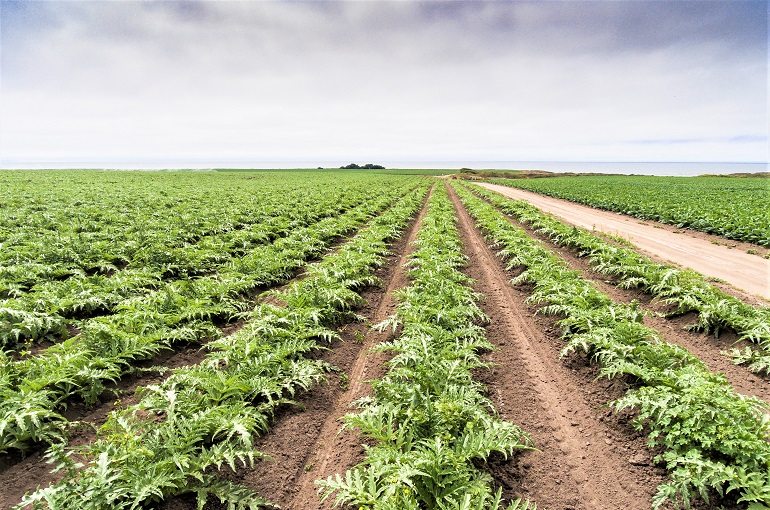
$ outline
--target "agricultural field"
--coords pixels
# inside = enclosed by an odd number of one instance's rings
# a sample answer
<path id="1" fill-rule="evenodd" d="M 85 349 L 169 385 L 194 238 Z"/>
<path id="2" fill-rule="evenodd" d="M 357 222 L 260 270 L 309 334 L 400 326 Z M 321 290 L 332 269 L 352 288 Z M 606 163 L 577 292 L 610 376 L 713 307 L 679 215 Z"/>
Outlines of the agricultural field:
<path id="1" fill-rule="evenodd" d="M 537 179 L 496 180 L 498 183 L 644 219 L 648 219 L 764 246 L 770 246 L 770 219 L 767 205 L 770 194 L 770 179 L 757 177 L 745 178 L 710 177 L 590 176 Z"/>
<path id="2" fill-rule="evenodd" d="M 718 285 L 692 270 L 651 259 L 628 242 L 567 224 L 531 205 L 464 181 L 382 171 L 180 172 L 7 171 L 0 177 L 0 508 L 111 509 L 478 509 L 502 510 L 573 509 L 770 508 L 770 311 L 766 302 Z"/>

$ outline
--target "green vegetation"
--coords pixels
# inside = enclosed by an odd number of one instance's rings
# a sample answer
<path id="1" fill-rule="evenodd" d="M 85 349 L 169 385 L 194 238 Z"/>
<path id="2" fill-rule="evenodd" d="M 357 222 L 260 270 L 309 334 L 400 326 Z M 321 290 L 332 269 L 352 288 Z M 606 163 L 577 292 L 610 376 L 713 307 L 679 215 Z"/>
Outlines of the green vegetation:
<path id="1" fill-rule="evenodd" d="M 409 261 L 412 285 L 398 292 L 400 302 L 395 315 L 378 326 L 382 329 L 404 327 L 399 339 L 379 345 L 378 349 L 395 353 L 387 376 L 373 383 L 375 396 L 358 401 L 361 412 L 347 415 L 345 427 L 357 427 L 364 436 L 374 439 L 378 444 L 367 449 L 367 459 L 354 469 L 319 482 L 324 489 L 324 499 L 338 491 L 336 502 L 372 509 L 500 509 L 501 492 L 490 488 L 491 478 L 478 468 L 474 461 L 484 461 L 493 451 L 508 455 L 519 449 L 529 447 L 530 441 L 522 429 L 493 415 L 492 403 L 483 395 L 484 387 L 473 379 L 472 370 L 486 365 L 478 358 L 478 351 L 492 348 L 477 322 L 489 320 L 477 306 L 478 296 L 468 286 L 470 279 L 458 270 L 467 262 L 455 224 L 456 218 L 443 186 L 436 186 L 415 244 L 418 248 Z M 507 506 L 508 510 L 531 508 L 528 503 L 517 501 Z"/>
<path id="2" fill-rule="evenodd" d="M 319 359 L 342 325 L 363 318 L 356 313 L 363 289 L 379 284 L 376 271 L 387 261 L 388 249 L 424 202 L 431 182 L 436 184 L 407 266 L 410 285 L 396 292 L 398 304 L 394 315 L 375 327 L 393 330 L 394 338 L 375 347 L 391 356 L 385 377 L 372 383 L 374 394 L 345 417 L 345 425 L 366 436 L 366 460 L 346 473 L 320 480 L 322 498 L 370 509 L 535 510 L 530 501 L 505 501 L 484 466 L 491 455 L 506 457 L 534 447 L 527 433 L 497 415 L 483 385 L 472 377 L 485 366 L 480 353 L 492 348 L 481 325 L 488 321 L 463 269 L 467 262 L 444 182 L 451 182 L 478 224 L 510 264 L 524 271 L 513 283 L 530 286 L 539 313 L 557 316 L 566 344 L 563 353 L 585 352 L 607 378 L 622 376 L 632 390 L 609 405 L 631 410 L 671 475 L 652 503 L 688 506 L 696 499 L 725 494 L 755 509 L 770 506 L 770 420 L 766 403 L 736 394 L 722 375 L 710 374 L 698 359 L 643 326 L 640 308 L 613 302 L 505 217 L 513 216 L 588 257 L 598 271 L 615 277 L 621 286 L 642 288 L 675 307 L 674 313 L 699 312 L 693 328 L 715 333 L 726 327 L 765 348 L 735 352 L 736 359 L 765 372 L 770 365 L 770 312 L 747 305 L 714 289 L 697 274 L 651 263 L 628 246 L 618 246 L 561 223 L 533 208 L 463 184 L 405 174 L 448 174 L 447 170 L 349 170 L 174 172 L 0 171 L 0 452 L 11 464 L 32 449 L 45 448 L 58 480 L 27 495 L 16 508 L 93 510 L 155 508 L 171 497 L 187 494 L 202 508 L 217 503 L 239 510 L 275 507 L 253 489 L 233 481 L 235 472 L 266 458 L 254 445 L 266 433 L 279 406 L 293 406 L 297 394 L 312 389 L 336 368 Z M 86 408 L 116 398 L 120 379 L 152 369 L 164 375 L 133 393 L 131 407 L 116 404 L 90 445 L 67 445 L 73 425 L 65 418 L 67 405 Z M 161 353 L 193 345 L 206 355 L 200 364 L 176 368 L 147 368 Z M 341 372 L 336 390 L 354 387 L 352 378 Z M 315 464 L 309 456 L 298 468 L 310 471 Z M 738 186 L 749 186 L 751 179 L 734 179 Z M 360 332 L 350 341 L 363 343 Z"/>
<path id="3" fill-rule="evenodd" d="M 711 489 L 720 495 L 736 493 L 738 502 L 753 504 L 753 508 L 766 508 L 770 503 L 770 408 L 766 402 L 737 394 L 724 376 L 710 373 L 704 364 L 684 348 L 665 342 L 657 332 L 641 324 L 644 314 L 634 303 L 627 305 L 614 302 L 569 268 L 566 263 L 521 229 L 511 224 L 503 214 L 465 189 L 457 186 L 457 191 L 482 230 L 501 248 L 500 256 L 507 260 L 510 267 L 521 267 L 524 271 L 511 283 L 532 285 L 529 301 L 539 305 L 539 313 L 558 316 L 563 338 L 567 343 L 562 354 L 581 350 L 602 367 L 601 374 L 609 378 L 626 375 L 634 385 L 625 396 L 611 403 L 616 409 L 633 408 L 639 413 L 634 423 L 637 428 L 648 432 L 649 446 L 664 448 L 656 460 L 664 463 L 669 471 L 669 481 L 661 485 L 652 503 L 656 509 L 668 502 L 688 508 L 697 495 L 708 502 Z"/>
<path id="4" fill-rule="evenodd" d="M 0 352 L 0 453 L 10 449 L 25 450 L 31 442 L 61 442 L 66 436 L 66 421 L 59 413 L 68 400 L 78 398 L 89 404 L 95 403 L 108 384 L 135 370 L 135 362 L 154 358 L 159 352 L 183 343 L 197 343 L 222 336 L 216 324 L 225 323 L 241 316 L 249 308 L 253 291 L 286 281 L 311 258 L 321 255 L 332 241 L 354 230 L 372 216 L 402 197 L 415 182 L 405 181 L 388 189 L 370 180 L 369 191 L 348 187 L 348 195 L 358 197 L 352 201 L 329 192 L 325 198 L 315 195 L 316 202 L 294 223 L 294 230 L 284 232 L 271 243 L 243 247 L 241 255 L 222 265 L 217 273 L 193 277 L 188 273 L 174 279 L 167 274 L 155 274 L 151 288 L 137 287 L 134 295 L 121 294 L 99 316 L 68 323 L 59 313 L 24 309 L 22 305 L 44 303 L 37 285 L 17 298 L 5 300 L 3 309 L 19 313 L 11 319 L 31 313 L 61 326 L 75 324 L 81 333 L 35 355 L 22 351 L 14 353 Z M 89 295 L 75 294 L 85 309 L 89 299 L 104 289 L 95 287 Z M 13 334 L 21 328 L 17 322 L 6 320 L 1 326 Z M 110 288 L 123 272 L 119 271 L 100 280 Z M 43 328 L 26 330 L 29 339 L 35 339 Z M 342 213 L 339 204 L 357 206 Z M 189 245 L 189 251 L 202 251 L 198 245 Z M 207 246 L 207 250 L 217 254 L 215 247 Z M 261 239 L 269 240 L 272 236 L 266 233 Z M 151 217 L 156 213 L 149 210 L 144 213 Z M 30 295 L 36 298 L 24 300 Z"/>
<path id="5" fill-rule="evenodd" d="M 545 179 L 495 181 L 498 183 L 576 202 L 645 219 L 658 221 L 722 236 L 727 238 L 770 247 L 770 219 L 768 215 L 768 198 L 770 194 L 770 180 L 761 178 L 692 177 L 600 176 L 596 177 L 572 177 Z"/>
<path id="6" fill-rule="evenodd" d="M 386 168 L 384 166 L 375 164 L 369 163 L 363 165 L 359 165 L 355 163 L 351 163 L 340 167 L 342 169 L 382 169 Z"/>
<path id="7" fill-rule="evenodd" d="M 234 469 L 249 465 L 264 455 L 254 450 L 254 437 L 265 433 L 276 406 L 290 402 L 297 389 L 306 389 L 323 378 L 329 367 L 326 363 L 304 356 L 322 347 L 316 341 L 339 338 L 332 326 L 356 318 L 350 307 L 362 301 L 356 290 L 377 283 L 373 273 L 387 254 L 387 242 L 399 236 L 425 196 L 426 189 L 424 185 L 399 201 L 331 255 L 308 267 L 305 278 L 272 295 L 285 306 L 262 303 L 250 314 L 248 325 L 234 334 L 207 344 L 210 354 L 201 365 L 178 369 L 160 385 L 148 386 L 140 391 L 142 401 L 126 410 L 113 412 L 94 443 L 80 448 L 67 449 L 60 443 L 48 450 L 50 459 L 65 476 L 61 481 L 26 497 L 18 508 L 79 508 L 87 510 L 142 508 L 175 495 L 194 493 L 201 509 L 209 497 L 215 497 L 234 509 L 273 507 L 252 490 L 218 476 L 224 465 Z M 85 466 L 74 458 L 87 460 Z"/>

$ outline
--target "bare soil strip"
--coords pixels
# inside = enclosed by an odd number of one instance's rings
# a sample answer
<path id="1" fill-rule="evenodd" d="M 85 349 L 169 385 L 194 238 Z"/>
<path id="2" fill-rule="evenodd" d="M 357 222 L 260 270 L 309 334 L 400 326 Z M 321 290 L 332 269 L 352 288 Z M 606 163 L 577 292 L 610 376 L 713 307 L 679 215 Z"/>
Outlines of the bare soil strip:
<path id="1" fill-rule="evenodd" d="M 668 263 L 673 263 L 690 268 L 712 278 L 718 278 L 750 294 L 770 301 L 770 260 L 746 253 L 744 249 L 731 249 L 731 245 L 753 247 L 747 243 L 728 242 L 723 238 L 700 233 L 695 237 L 675 233 L 672 227 L 590 207 L 575 203 L 505 186 L 486 183 L 477 184 L 508 197 L 526 201 L 543 210 L 550 213 L 571 224 L 590 230 L 596 230 L 625 238 L 638 247 L 641 252 Z"/>
<path id="2" fill-rule="evenodd" d="M 494 320 L 487 328 L 487 338 L 499 348 L 485 358 L 496 365 L 489 371 L 480 373 L 480 379 L 487 385 L 496 408 L 504 418 L 519 425 L 531 434 L 539 451 L 524 452 L 508 462 L 498 458 L 490 463 L 496 482 L 502 485 L 506 496 L 531 498 L 544 509 L 648 509 L 656 487 L 666 478 L 663 470 L 653 466 L 643 437 L 627 426 L 627 416 L 616 416 L 602 405 L 623 394 L 625 389 L 620 381 L 596 380 L 596 369 L 587 365 L 584 359 L 576 357 L 568 363 L 559 361 L 559 352 L 563 344 L 552 325 L 553 320 L 533 315 L 533 310 L 524 303 L 527 293 L 511 286 L 503 265 L 488 246 L 454 193 L 449 190 L 460 219 L 459 227 L 470 261 L 467 272 L 476 282 L 475 289 L 486 296 L 482 308 Z"/>
<path id="3" fill-rule="evenodd" d="M 347 429 L 341 431 L 342 424 L 340 420 L 346 413 L 351 411 L 351 403 L 362 397 L 371 395 L 371 388 L 367 381 L 378 379 L 385 375 L 386 368 L 384 363 L 390 356 L 384 353 L 374 353 L 369 350 L 380 343 L 391 339 L 394 334 L 390 331 L 379 332 L 369 329 L 364 332 L 362 346 L 349 372 L 349 388 L 340 395 L 322 425 L 308 465 L 298 478 L 295 486 L 296 492 L 291 501 L 281 507 L 291 509 L 333 508 L 333 499 L 321 503 L 315 481 L 338 473 L 342 474 L 363 460 L 365 456 L 361 445 L 363 438 L 355 431 Z M 412 244 L 416 237 L 427 209 L 429 194 L 423 207 L 403 240 L 403 245 L 399 247 L 397 260 L 391 260 L 391 274 L 384 292 L 369 318 L 373 325 L 381 322 L 394 313 L 397 303 L 393 292 L 409 284 L 404 265 L 414 248 Z"/>
<path id="4" fill-rule="evenodd" d="M 319 357 L 339 368 L 339 372 L 330 374 L 327 384 L 319 385 L 294 400 L 302 407 L 284 407 L 275 419 L 270 433 L 257 440 L 255 449 L 270 456 L 273 460 L 259 461 L 253 469 L 241 469 L 231 477 L 248 486 L 257 489 L 263 497 L 285 509 L 307 510 L 333 508 L 333 500 L 328 500 L 321 505 L 315 480 L 346 471 L 364 459 L 362 440 L 356 431 L 346 430 L 340 433 L 342 425 L 340 418 L 350 411 L 351 402 L 370 393 L 367 380 L 379 378 L 384 374 L 387 355 L 369 352 L 371 347 L 389 338 L 390 334 L 370 331 L 370 324 L 350 324 L 339 329 L 343 340 L 334 342 L 330 350 L 319 353 Z M 396 304 L 393 291 L 408 284 L 403 265 L 412 249 L 411 244 L 415 237 L 426 210 L 425 205 L 400 240 L 391 249 L 392 254 L 377 274 L 382 282 L 382 287 L 369 289 L 362 294 L 368 303 L 356 311 L 375 324 L 387 318 L 393 311 Z M 195 508 L 194 502 L 180 498 L 163 506 L 169 510 L 191 510 Z M 220 508 L 214 504 L 210 508 Z"/>

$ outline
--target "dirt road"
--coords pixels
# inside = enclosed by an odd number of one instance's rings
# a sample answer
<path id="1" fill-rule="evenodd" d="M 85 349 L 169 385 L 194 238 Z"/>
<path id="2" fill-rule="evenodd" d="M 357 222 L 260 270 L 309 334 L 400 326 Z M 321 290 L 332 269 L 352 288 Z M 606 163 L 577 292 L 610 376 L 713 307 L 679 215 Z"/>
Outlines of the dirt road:
<path id="1" fill-rule="evenodd" d="M 569 223 L 584 228 L 621 236 L 629 240 L 642 252 L 656 259 L 690 268 L 708 277 L 718 278 L 749 294 L 770 300 L 770 260 L 719 244 L 718 238 L 714 236 L 712 240 L 696 238 L 676 233 L 632 217 L 596 209 L 567 201 L 504 186 L 486 183 L 477 183 L 481 186 L 515 199 L 525 200 L 544 211 L 549 212 Z"/>

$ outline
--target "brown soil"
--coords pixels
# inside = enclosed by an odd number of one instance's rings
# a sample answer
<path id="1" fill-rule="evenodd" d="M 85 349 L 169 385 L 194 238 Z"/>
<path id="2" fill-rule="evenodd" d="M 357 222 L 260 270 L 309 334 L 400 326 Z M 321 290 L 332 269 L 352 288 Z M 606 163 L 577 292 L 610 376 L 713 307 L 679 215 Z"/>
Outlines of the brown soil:
<path id="1" fill-rule="evenodd" d="M 770 260 L 746 252 L 750 249 L 766 251 L 760 247 L 690 230 L 683 230 L 675 227 L 589 207 L 571 202 L 505 186 L 486 183 L 477 184 L 512 198 L 525 200 L 544 211 L 549 212 L 569 223 L 591 230 L 596 230 L 628 239 L 642 252 L 662 261 L 690 268 L 708 277 L 721 279 L 741 291 L 770 301 Z"/>

